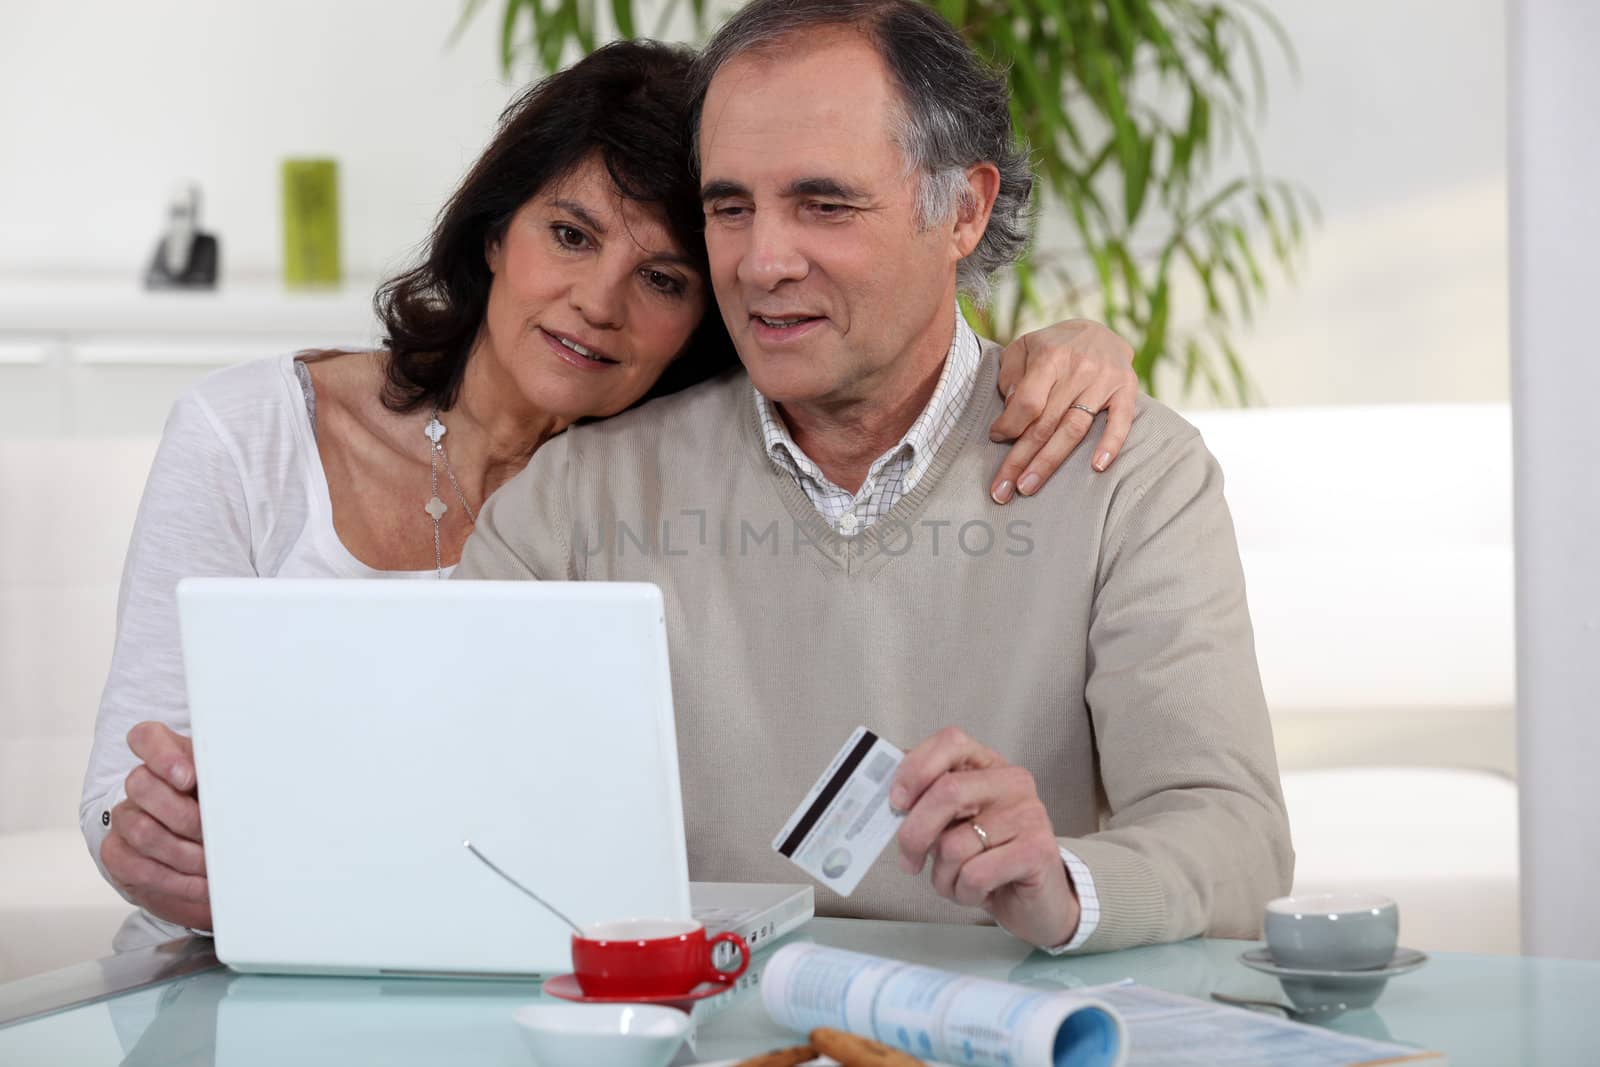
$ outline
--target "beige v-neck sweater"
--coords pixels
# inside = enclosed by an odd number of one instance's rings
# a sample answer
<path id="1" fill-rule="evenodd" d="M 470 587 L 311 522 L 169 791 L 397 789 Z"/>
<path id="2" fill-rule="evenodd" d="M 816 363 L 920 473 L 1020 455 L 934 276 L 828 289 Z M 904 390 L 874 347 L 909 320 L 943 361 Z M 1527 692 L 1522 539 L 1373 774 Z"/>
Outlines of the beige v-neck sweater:
<path id="1" fill-rule="evenodd" d="M 1094 473 L 1080 448 L 1036 497 L 995 506 L 986 488 L 1006 449 L 985 434 L 1001 407 L 993 382 L 997 360 L 987 358 L 972 399 L 924 478 L 876 525 L 851 539 L 832 531 L 792 479 L 765 456 L 749 379 L 741 372 L 554 439 L 485 505 L 456 577 L 652 581 L 665 595 L 691 878 L 718 881 L 795 881 L 798 871 L 771 849 L 772 838 L 858 723 L 906 748 L 953 724 L 1032 772 L 1061 842 L 1090 867 L 1101 901 L 1100 925 L 1079 951 L 1100 951 L 1197 935 L 1255 937 L 1266 900 L 1289 890 L 1293 860 L 1236 547 L 1218 467 L 1191 426 L 1161 404 L 1143 400 L 1123 454 L 1108 473 Z M 940 899 L 926 881 L 900 872 L 891 846 L 848 900 L 818 887 L 819 914 L 976 923 L 987 915 Z"/>

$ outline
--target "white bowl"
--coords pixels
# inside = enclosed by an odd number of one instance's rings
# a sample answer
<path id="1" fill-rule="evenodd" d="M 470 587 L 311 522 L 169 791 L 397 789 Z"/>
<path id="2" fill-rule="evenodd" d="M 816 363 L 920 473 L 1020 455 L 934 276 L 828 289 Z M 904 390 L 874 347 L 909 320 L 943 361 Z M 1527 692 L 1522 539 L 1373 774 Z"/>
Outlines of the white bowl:
<path id="1" fill-rule="evenodd" d="M 540 1067 L 666 1067 L 684 1041 L 691 1026 L 688 1015 L 676 1009 L 649 1005 L 615 1004 L 535 1003 L 520 1008 L 513 1017 Z"/>

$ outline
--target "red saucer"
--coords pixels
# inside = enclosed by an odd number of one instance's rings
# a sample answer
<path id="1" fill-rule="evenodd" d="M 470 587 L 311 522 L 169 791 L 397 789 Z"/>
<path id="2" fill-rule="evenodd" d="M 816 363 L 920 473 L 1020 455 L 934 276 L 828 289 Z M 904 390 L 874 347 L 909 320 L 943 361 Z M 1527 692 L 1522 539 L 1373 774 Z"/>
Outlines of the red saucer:
<path id="1" fill-rule="evenodd" d="M 686 1012 L 691 1010 L 693 1003 L 731 990 L 734 984 L 709 981 L 703 983 L 686 993 L 647 995 L 593 996 L 584 994 L 574 974 L 569 973 L 552 977 L 543 981 L 542 991 L 558 998 L 575 1002 L 600 1004 L 619 1003 L 664 1005 L 674 1007 Z"/>

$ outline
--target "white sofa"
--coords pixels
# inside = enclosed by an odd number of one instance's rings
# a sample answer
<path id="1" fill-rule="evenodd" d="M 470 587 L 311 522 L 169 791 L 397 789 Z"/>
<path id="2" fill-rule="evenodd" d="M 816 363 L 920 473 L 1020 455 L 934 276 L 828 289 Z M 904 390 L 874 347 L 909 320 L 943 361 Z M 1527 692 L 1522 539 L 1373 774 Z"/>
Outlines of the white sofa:
<path id="1" fill-rule="evenodd" d="M 1402 903 L 1404 940 L 1418 947 L 1514 951 L 1517 943 L 1510 524 L 1509 423 L 1505 407 L 1413 407 L 1202 412 L 1191 416 L 1223 463 L 1245 564 L 1264 681 L 1271 706 L 1298 853 L 1297 890 L 1365 886 L 1393 893 Z M 0 478 L 7 517 L 0 534 L 0 981 L 104 954 L 128 907 L 100 878 L 80 840 L 76 817 L 80 782 L 111 641 L 117 581 L 127 536 L 154 446 L 154 439 L 0 439 Z"/>
<path id="2" fill-rule="evenodd" d="M 0 525 L 0 981 L 109 954 L 111 938 L 131 907 L 99 877 L 77 828 L 78 801 L 100 693 L 110 655 L 118 581 L 135 510 L 154 451 L 154 438 L 0 439 L 0 485 L 7 518 Z"/>
<path id="3" fill-rule="evenodd" d="M 1505 405 L 1400 406 L 1198 412 L 1190 415 L 1221 464 L 1241 547 L 1263 681 L 1271 711 L 1297 854 L 1296 892 L 1366 887 L 1393 895 L 1401 905 L 1403 942 L 1421 948 L 1515 953 L 1519 944 L 1510 417 Z"/>

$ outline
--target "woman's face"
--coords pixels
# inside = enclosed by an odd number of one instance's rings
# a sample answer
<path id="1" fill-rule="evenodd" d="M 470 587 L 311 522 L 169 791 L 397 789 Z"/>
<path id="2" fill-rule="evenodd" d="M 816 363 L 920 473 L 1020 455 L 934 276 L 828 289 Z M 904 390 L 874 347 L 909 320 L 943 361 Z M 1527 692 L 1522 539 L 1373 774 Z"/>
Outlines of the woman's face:
<path id="1" fill-rule="evenodd" d="M 488 249 L 488 264 L 493 276 L 479 349 L 473 357 L 490 359 L 493 378 L 509 384 L 527 404 L 565 419 L 611 415 L 626 409 L 649 389 L 685 345 L 706 310 L 707 285 L 655 208 L 619 197 L 602 163 L 593 157 L 525 203 L 512 218 L 502 239 Z"/>

